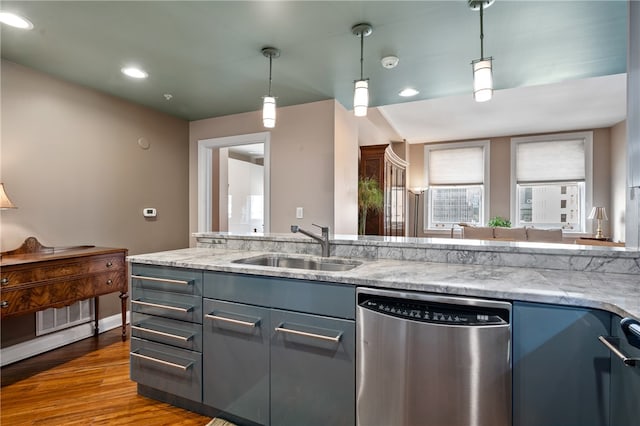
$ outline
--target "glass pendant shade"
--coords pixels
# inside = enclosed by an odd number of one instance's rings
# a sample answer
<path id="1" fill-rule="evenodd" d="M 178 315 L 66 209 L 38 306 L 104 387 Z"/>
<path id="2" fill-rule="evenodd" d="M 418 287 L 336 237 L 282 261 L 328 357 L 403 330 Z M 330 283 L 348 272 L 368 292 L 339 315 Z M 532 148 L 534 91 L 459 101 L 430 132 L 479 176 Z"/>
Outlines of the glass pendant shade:
<path id="1" fill-rule="evenodd" d="M 367 115 L 367 110 L 369 101 L 368 86 L 368 80 L 360 80 L 355 82 L 354 103 L 354 115 L 358 117 L 363 117 Z"/>
<path id="2" fill-rule="evenodd" d="M 477 102 L 484 102 L 490 100 L 492 97 L 493 89 L 492 66 L 492 62 L 491 57 L 487 59 L 482 59 L 473 61 L 473 88 L 474 100 Z"/>
<path id="3" fill-rule="evenodd" d="M 263 103 L 263 124 L 265 128 L 274 128 L 276 121 L 276 102 L 275 97 L 265 96 Z"/>

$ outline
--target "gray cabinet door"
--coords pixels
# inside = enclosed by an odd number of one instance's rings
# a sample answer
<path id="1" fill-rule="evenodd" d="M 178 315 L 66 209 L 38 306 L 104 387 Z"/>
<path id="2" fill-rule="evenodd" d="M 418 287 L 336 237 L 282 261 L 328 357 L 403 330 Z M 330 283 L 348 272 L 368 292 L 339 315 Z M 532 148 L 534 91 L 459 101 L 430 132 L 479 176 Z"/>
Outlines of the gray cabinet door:
<path id="1" fill-rule="evenodd" d="M 355 322 L 312 315 L 295 313 L 272 309 L 271 317 L 271 424 L 279 426 L 313 426 L 340 425 L 351 426 L 355 425 Z"/>
<path id="2" fill-rule="evenodd" d="M 599 335 L 608 335 L 611 324 L 611 314 L 602 311 L 550 305 L 515 302 L 513 306 L 513 393 L 513 412 L 514 426 L 609 426 L 610 359 L 609 352 L 598 340 Z"/>
<path id="3" fill-rule="evenodd" d="M 640 364 L 633 367 L 624 365 L 620 358 L 612 354 L 611 359 L 611 426 L 636 426 L 640 421 Z M 622 353 L 629 357 L 633 357 L 640 358 L 640 349 L 634 347 L 629 344 L 620 326 L 620 317 L 614 316 L 612 323 L 612 336 L 619 339 L 619 347 Z"/>
<path id="4" fill-rule="evenodd" d="M 204 299 L 203 337 L 204 347 L 203 373 L 204 379 L 203 400 L 206 405 L 263 425 L 269 424 L 269 309 L 235 303 Z"/>

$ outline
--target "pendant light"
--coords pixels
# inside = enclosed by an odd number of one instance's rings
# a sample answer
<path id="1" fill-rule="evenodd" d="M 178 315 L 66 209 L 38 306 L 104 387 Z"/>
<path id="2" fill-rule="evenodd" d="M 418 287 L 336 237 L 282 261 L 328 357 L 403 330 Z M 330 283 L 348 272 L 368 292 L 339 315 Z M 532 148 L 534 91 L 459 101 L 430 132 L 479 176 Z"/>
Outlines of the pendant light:
<path id="1" fill-rule="evenodd" d="M 473 73 L 473 94 L 475 102 L 484 102 L 492 99 L 493 89 L 492 64 L 492 57 L 484 58 L 483 39 L 484 39 L 483 24 L 483 10 L 493 4 L 495 0 L 468 0 L 469 7 L 473 10 L 479 10 L 480 18 L 480 59 L 472 61 Z"/>
<path id="2" fill-rule="evenodd" d="M 265 128 L 274 128 L 276 120 L 276 101 L 274 96 L 273 98 L 271 94 L 272 78 L 272 62 L 273 58 L 277 58 L 281 55 L 279 49 L 272 47 L 265 47 L 261 50 L 264 56 L 269 58 L 269 77 L 268 96 L 263 97 L 263 124 Z"/>
<path id="3" fill-rule="evenodd" d="M 367 110 L 369 101 L 368 84 L 368 79 L 364 79 L 363 74 L 363 60 L 364 38 L 372 34 L 372 26 L 367 23 L 361 23 L 353 26 L 352 29 L 352 33 L 360 38 L 360 80 L 355 81 L 354 100 L 353 109 L 354 107 L 354 115 L 358 117 L 362 117 L 367 115 Z"/>

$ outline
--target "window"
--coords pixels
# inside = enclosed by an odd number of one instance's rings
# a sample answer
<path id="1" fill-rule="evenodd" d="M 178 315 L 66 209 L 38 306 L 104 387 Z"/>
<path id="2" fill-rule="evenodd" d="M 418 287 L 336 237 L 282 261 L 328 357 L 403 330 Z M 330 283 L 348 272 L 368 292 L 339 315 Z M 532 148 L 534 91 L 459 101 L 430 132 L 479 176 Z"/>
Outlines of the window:
<path id="1" fill-rule="evenodd" d="M 586 214 L 591 204 L 591 184 L 592 132 L 577 133 L 512 139 L 512 217 L 516 219 L 514 226 L 527 226 L 539 228 L 561 228 L 568 232 L 585 232 Z"/>
<path id="2" fill-rule="evenodd" d="M 427 229 L 449 229 L 456 224 L 463 223 L 483 225 L 487 216 L 488 172 L 489 144 L 487 140 L 478 142 L 425 145 L 425 167 L 427 178 L 427 195 L 425 199 L 425 221 Z"/>

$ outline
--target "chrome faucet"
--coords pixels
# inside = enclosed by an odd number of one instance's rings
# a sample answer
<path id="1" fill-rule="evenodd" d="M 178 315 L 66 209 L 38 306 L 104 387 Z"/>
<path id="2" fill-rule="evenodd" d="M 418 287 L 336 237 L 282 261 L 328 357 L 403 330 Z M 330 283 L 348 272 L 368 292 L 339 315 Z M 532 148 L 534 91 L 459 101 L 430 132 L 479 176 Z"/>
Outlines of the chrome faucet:
<path id="1" fill-rule="evenodd" d="M 305 230 L 296 225 L 291 225 L 291 232 L 295 233 L 299 232 L 307 236 L 316 240 L 320 243 L 322 250 L 322 257 L 330 257 L 329 231 L 329 227 L 312 224 L 321 229 L 322 235 L 320 236 L 311 232 Z"/>

